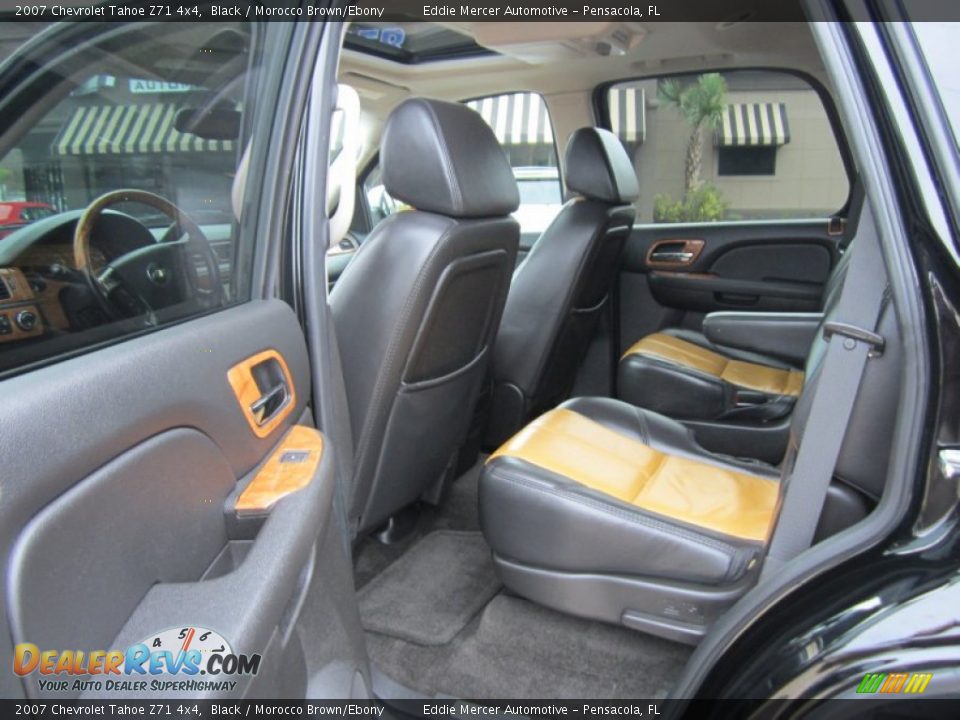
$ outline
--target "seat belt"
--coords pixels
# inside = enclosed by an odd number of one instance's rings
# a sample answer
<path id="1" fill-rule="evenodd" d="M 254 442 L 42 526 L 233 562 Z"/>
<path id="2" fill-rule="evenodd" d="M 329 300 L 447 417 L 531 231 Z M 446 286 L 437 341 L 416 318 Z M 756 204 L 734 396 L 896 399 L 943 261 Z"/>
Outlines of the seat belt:
<path id="1" fill-rule="evenodd" d="M 777 571 L 787 562 L 811 546 L 840 453 L 868 359 L 883 353 L 884 339 L 875 332 L 887 295 L 887 277 L 872 213 L 868 210 L 862 218 L 861 229 L 851 249 L 852 254 L 835 314 L 836 320 L 825 323 L 823 330 L 828 346 L 793 468 L 788 477 L 780 510 L 762 572 L 762 578 Z"/>

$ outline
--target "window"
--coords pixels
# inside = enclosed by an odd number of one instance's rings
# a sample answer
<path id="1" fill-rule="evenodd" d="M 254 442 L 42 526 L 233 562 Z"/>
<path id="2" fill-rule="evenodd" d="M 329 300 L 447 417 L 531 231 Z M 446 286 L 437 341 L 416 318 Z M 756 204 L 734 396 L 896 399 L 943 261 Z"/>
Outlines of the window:
<path id="1" fill-rule="evenodd" d="M 718 147 L 718 176 L 774 176 L 776 172 L 777 147 L 773 146 L 765 147 Z"/>
<path id="2" fill-rule="evenodd" d="M 0 297 L 0 372 L 219 308 L 240 300 L 233 275 L 236 237 L 231 195 L 241 152 L 239 136 L 242 115 L 249 107 L 243 95 L 249 72 L 249 29 L 243 25 L 155 26 L 148 34 L 131 27 L 127 43 L 114 42 L 98 50 L 98 66 L 84 72 L 82 60 L 49 57 L 48 78 L 40 85 L 24 84 L 0 103 Z M 33 118 L 27 126 L 12 121 L 17 116 Z"/>
<path id="3" fill-rule="evenodd" d="M 638 222 L 697 222 L 830 217 L 845 205 L 849 192 L 849 180 L 830 120 L 816 90 L 806 80 L 791 74 L 772 71 L 729 71 L 637 80 L 615 84 L 606 91 L 606 113 L 610 129 L 617 134 L 633 158 L 642 194 L 637 202 Z"/>
<path id="4" fill-rule="evenodd" d="M 370 216 L 370 226 L 372 227 L 388 216 L 407 208 L 407 206 L 391 197 L 383 184 L 381 167 L 377 163 L 364 179 L 364 191 Z"/>
<path id="5" fill-rule="evenodd" d="M 520 208 L 513 214 L 520 224 L 522 234 L 540 234 L 559 212 L 564 202 L 552 127 L 547 107 L 540 95 L 533 93 L 512 93 L 471 100 L 465 103 L 479 113 L 491 127 L 505 151 L 511 164 L 520 195 Z M 390 196 L 384 188 L 380 169 L 377 165 L 367 176 L 363 183 L 372 225 L 389 215 L 409 208 Z"/>
<path id="6" fill-rule="evenodd" d="M 520 207 L 514 215 L 518 221 L 524 234 L 540 234 L 559 212 L 564 202 L 552 125 L 548 110 L 541 96 L 535 93 L 511 93 L 470 100 L 466 104 L 479 113 L 491 127 L 505 151 L 513 169 L 520 195 Z"/>
<path id="7" fill-rule="evenodd" d="M 911 25 L 924 56 L 928 70 L 933 80 L 946 116 L 951 126 L 955 141 L 960 147 L 960 81 L 957 77 L 953 43 L 960 28 L 960 22 L 915 22 Z"/>

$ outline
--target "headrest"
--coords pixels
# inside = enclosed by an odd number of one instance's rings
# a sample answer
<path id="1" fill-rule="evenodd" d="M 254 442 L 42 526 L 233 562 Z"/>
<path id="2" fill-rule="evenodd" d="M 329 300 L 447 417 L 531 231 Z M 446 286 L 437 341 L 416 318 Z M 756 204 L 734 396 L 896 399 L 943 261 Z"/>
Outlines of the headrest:
<path id="1" fill-rule="evenodd" d="M 510 165 L 492 130 L 479 114 L 464 105 L 414 97 L 403 102 L 390 113 L 384 128 L 380 157 L 385 189 L 391 196 L 420 210 L 455 217 L 484 217 L 508 215 L 519 207 L 519 193 Z"/>
<path id="2" fill-rule="evenodd" d="M 639 189 L 636 174 L 628 154 L 616 136 L 608 130 L 586 126 L 575 131 L 569 138 L 565 155 L 565 184 L 571 192 L 593 199 L 614 204 L 628 204 L 638 197 Z"/>

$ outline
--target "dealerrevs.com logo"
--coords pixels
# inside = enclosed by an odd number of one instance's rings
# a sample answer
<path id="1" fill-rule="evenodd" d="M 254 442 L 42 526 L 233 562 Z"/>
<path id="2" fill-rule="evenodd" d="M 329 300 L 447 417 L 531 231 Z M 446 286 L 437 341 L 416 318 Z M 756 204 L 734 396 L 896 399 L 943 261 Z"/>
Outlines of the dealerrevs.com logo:
<path id="1" fill-rule="evenodd" d="M 184 627 L 165 630 L 123 650 L 42 650 L 33 643 L 20 643 L 15 646 L 13 672 L 22 677 L 37 675 L 37 686 L 41 692 L 176 692 L 232 691 L 238 683 L 232 677 L 258 674 L 260 667 L 261 655 L 234 654 L 229 643 L 215 631 L 197 627 Z"/>

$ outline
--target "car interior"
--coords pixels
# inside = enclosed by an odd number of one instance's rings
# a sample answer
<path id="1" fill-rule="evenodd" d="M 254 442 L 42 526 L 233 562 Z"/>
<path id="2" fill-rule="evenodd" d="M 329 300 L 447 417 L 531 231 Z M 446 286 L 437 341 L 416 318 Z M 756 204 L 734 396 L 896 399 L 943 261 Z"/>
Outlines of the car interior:
<path id="1" fill-rule="evenodd" d="M 906 367 L 902 323 L 873 248 L 878 230 L 817 45 L 808 24 L 722 23 L 357 23 L 345 30 L 336 76 L 325 181 L 329 248 L 324 257 L 332 346 L 339 357 L 343 432 L 352 453 L 324 451 L 332 432 L 313 399 L 328 397 L 307 344 L 318 327 L 305 319 L 294 270 L 271 299 L 246 302 L 256 251 L 239 241 L 270 169 L 256 137 L 270 136 L 267 110 L 281 95 L 249 69 L 251 38 L 244 26 L 171 26 L 165 33 L 110 37 L 80 58 L 97 70 L 78 76 L 65 55 L 49 98 L 2 129 L 0 157 L 67 100 L 48 141 L 67 186 L 76 156 L 124 158 L 159 144 L 171 151 L 169 167 L 198 184 L 114 183 L 108 169 L 87 171 L 98 191 L 0 239 L 0 370 L 32 369 L 4 379 L 11 457 L 0 484 L 6 644 L 28 641 L 42 647 L 121 647 L 187 621 L 264 655 L 267 671 L 243 688 L 248 696 L 352 696 L 457 698 L 666 697 L 716 623 L 792 555 L 770 558 L 790 512 L 802 545 L 833 543 L 870 516 L 889 488 L 889 457 Z M 854 340 L 872 344 L 839 429 L 823 422 L 823 407 L 838 386 L 825 369 L 837 339 L 849 340 L 851 307 L 875 293 L 877 311 Z M 187 105 L 100 110 L 77 87 L 103 98 L 141 77 L 152 77 Z M 836 439 L 836 464 L 812 517 L 800 510 L 807 462 Z M 692 121 L 687 100 L 723 97 Z M 85 401 L 63 402 L 74 378 L 83 378 Z M 21 693 L 45 695 L 25 678 Z"/>
<path id="2" fill-rule="evenodd" d="M 409 195 L 402 182 L 431 188 L 431 171 L 403 162 L 403 179 L 390 179 L 391 144 L 410 98 L 437 98 L 483 109 L 473 98 L 516 90 L 539 93 L 549 111 L 566 201 L 536 238 L 521 233 L 518 265 L 512 276 L 483 386 L 477 395 L 457 395 L 457 408 L 472 424 L 456 455 L 441 434 L 435 446 L 450 462 L 441 488 L 430 487 L 412 511 L 395 502 L 391 522 L 364 538 L 363 514 L 354 558 L 360 609 L 374 671 L 387 694 L 404 689 L 431 697 L 544 697 L 561 688 L 570 696 L 622 697 L 663 696 L 713 622 L 756 584 L 806 425 L 825 352 L 824 325 L 835 318 L 864 202 L 812 38 L 804 26 L 778 28 L 776 34 L 757 23 L 638 27 L 566 24 L 461 23 L 442 27 L 461 34 L 463 57 L 404 58 L 368 39 L 348 35 L 338 77 L 360 93 L 368 171 L 415 216 L 436 207 Z M 804 216 L 670 226 L 639 222 L 637 199 L 663 191 L 638 166 L 645 158 L 611 122 L 612 108 L 597 107 L 606 88 L 626 78 L 681 75 L 736 67 L 781 69 L 811 79 L 833 132 L 845 195 L 816 222 Z M 895 309 L 886 302 L 877 331 L 887 342 L 866 372 L 812 541 L 825 540 L 867 517 L 883 492 L 887 457 L 869 448 L 887 447 L 894 424 L 901 362 Z M 470 181 L 502 188 L 501 174 L 468 157 L 488 141 L 477 131 L 466 149 L 447 134 L 449 164 L 474 168 Z M 362 217 L 350 230 L 362 261 L 369 238 L 389 231 L 388 219 L 379 221 L 365 241 Z M 342 315 L 340 282 L 355 280 L 350 264 L 330 294 L 335 314 Z M 441 31 L 422 22 L 406 32 L 422 40 Z M 487 114 L 499 139 L 513 118 Z M 427 132 L 407 126 L 406 143 L 422 142 Z M 435 437 L 433 425 L 423 424 L 420 437 Z M 410 260 L 409 239 L 395 241 Z M 683 144 L 670 157 L 682 165 Z"/>

